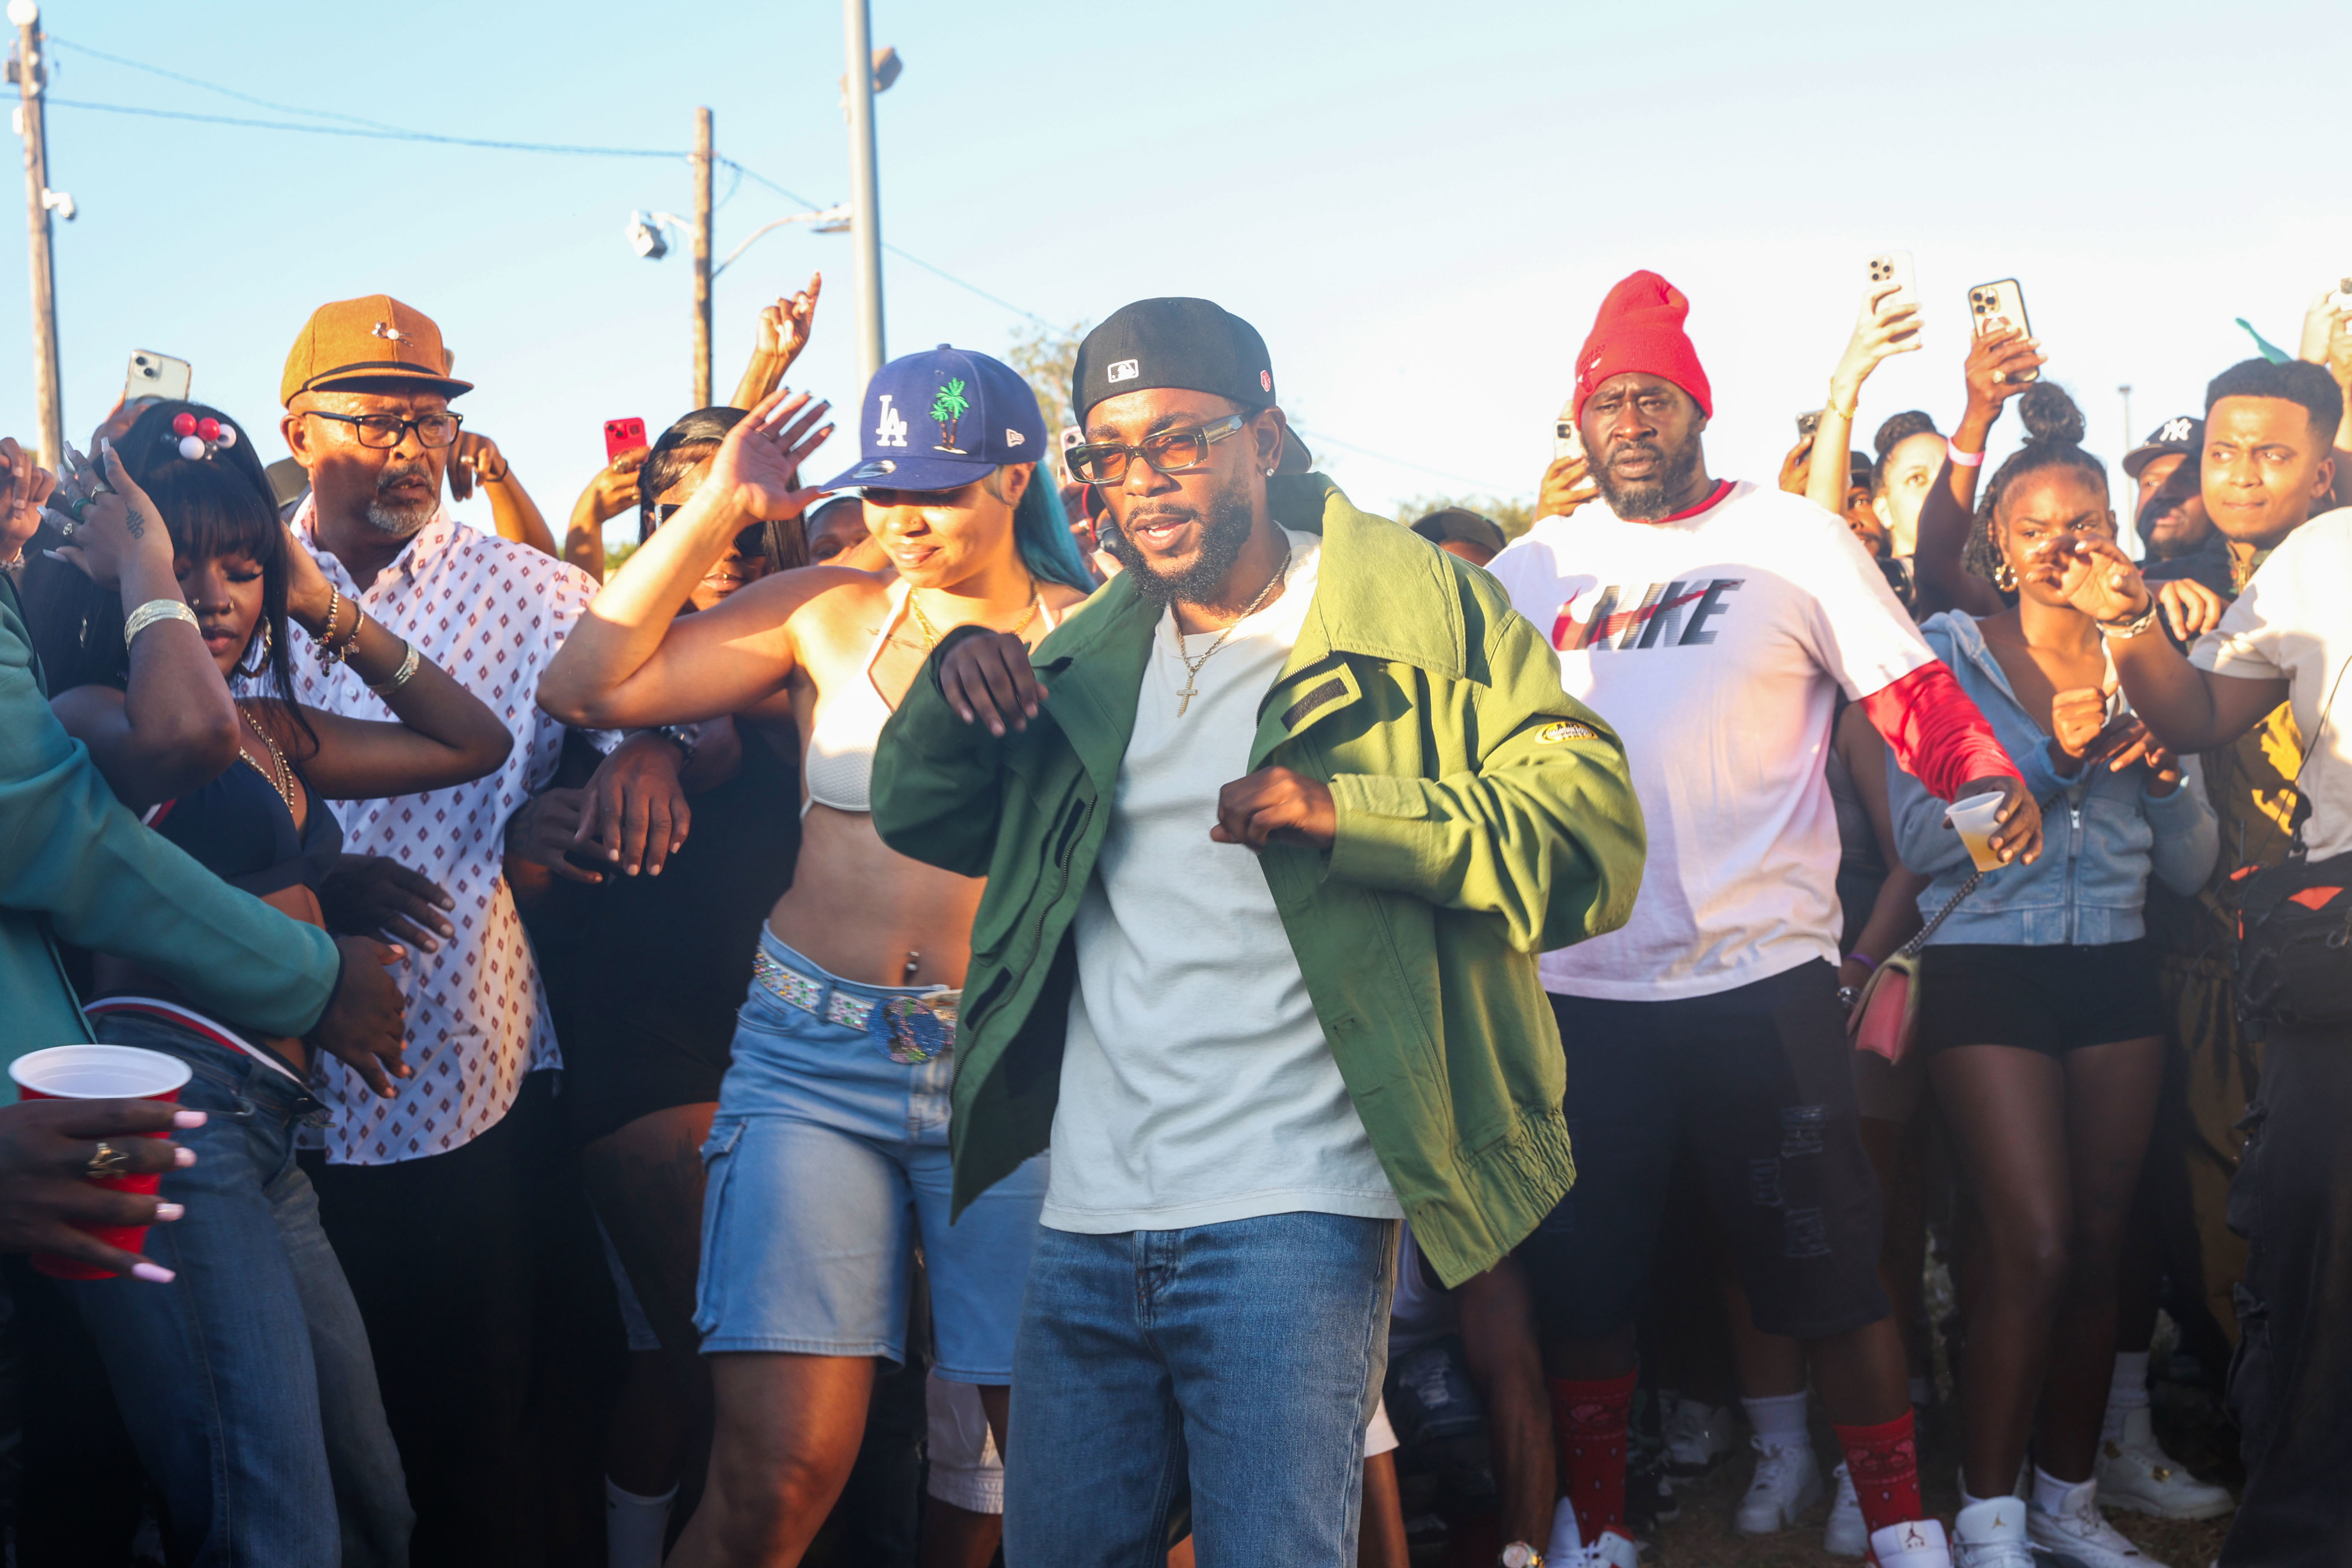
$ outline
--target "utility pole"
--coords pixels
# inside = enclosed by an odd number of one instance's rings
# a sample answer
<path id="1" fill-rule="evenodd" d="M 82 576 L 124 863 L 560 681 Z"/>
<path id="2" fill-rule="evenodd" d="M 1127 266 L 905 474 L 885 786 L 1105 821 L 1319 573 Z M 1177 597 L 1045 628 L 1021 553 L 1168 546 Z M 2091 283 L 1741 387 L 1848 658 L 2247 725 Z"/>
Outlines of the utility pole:
<path id="1" fill-rule="evenodd" d="M 2132 386 L 2126 383 L 2118 386 L 2117 391 L 2121 399 L 2124 429 L 2122 449 L 2128 453 L 2136 444 L 2132 432 L 2131 402 Z"/>
<path id="2" fill-rule="evenodd" d="M 691 162 L 694 189 L 693 253 L 694 364 L 693 408 L 712 406 L 712 337 L 711 261 L 713 229 L 713 112 L 706 106 L 696 110 L 694 151 Z"/>
<path id="3" fill-rule="evenodd" d="M 857 289 L 856 339 L 858 378 L 856 406 L 862 406 L 865 386 L 885 361 L 877 155 L 874 113 L 875 83 L 868 0 L 844 0 L 846 67 L 845 83 L 848 110 L 851 164 L 851 229 Z"/>
<path id="4" fill-rule="evenodd" d="M 45 129 L 42 93 L 46 74 L 36 0 L 10 0 L 6 14 L 18 31 L 16 56 L 11 73 L 21 89 L 16 128 L 24 140 L 28 210 L 35 385 L 42 465 L 56 473 L 62 460 L 63 442 L 52 252 L 51 207 L 58 203 L 47 185 Z"/>

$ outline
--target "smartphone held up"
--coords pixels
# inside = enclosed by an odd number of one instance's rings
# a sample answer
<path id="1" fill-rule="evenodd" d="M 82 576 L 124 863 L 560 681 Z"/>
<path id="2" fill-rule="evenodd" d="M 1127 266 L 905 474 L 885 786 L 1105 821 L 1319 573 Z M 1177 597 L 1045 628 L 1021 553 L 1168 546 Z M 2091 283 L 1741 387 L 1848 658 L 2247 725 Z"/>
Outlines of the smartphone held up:
<path id="1" fill-rule="evenodd" d="M 608 464 L 625 452 L 644 447 L 647 444 L 645 421 L 640 417 L 625 417 L 606 420 L 604 426 L 606 455 Z"/>
<path id="2" fill-rule="evenodd" d="M 1979 337 L 2005 329 L 2013 329 L 2028 338 L 2032 335 L 2020 284 L 2012 277 L 1972 287 L 1968 292 L 1973 333 Z M 2038 378 L 2038 371 L 2018 371 L 2018 379 L 2030 382 Z"/>
<path id="3" fill-rule="evenodd" d="M 141 399 L 154 399 L 170 402 L 187 401 L 192 382 L 192 368 L 190 362 L 150 350 L 135 350 L 130 358 L 122 400 L 126 402 Z"/>

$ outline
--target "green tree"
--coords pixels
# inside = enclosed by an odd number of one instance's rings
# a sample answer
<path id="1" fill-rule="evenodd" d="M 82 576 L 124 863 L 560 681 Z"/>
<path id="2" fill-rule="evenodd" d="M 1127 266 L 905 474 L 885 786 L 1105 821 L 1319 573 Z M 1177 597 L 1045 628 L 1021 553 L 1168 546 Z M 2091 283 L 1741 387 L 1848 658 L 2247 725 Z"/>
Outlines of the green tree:
<path id="1" fill-rule="evenodd" d="M 1430 513 L 1449 507 L 1459 507 L 1479 514 L 1498 524 L 1507 539 L 1516 539 L 1527 531 L 1534 520 L 1532 498 L 1507 499 L 1496 497 L 1428 496 L 1399 502 L 1395 516 L 1400 523 L 1409 525 Z"/>
<path id="2" fill-rule="evenodd" d="M 956 434 L 961 416 L 971 406 L 963 395 L 965 382 L 960 379 L 950 379 L 940 388 L 929 416 L 942 426 L 942 445 L 955 450 Z"/>
<path id="3" fill-rule="evenodd" d="M 1079 321 L 1065 330 L 1039 326 L 1016 332 L 1005 359 L 1024 378 L 1035 394 L 1051 440 L 1056 439 L 1059 431 L 1076 423 L 1070 399 L 1077 349 L 1090 324 Z"/>

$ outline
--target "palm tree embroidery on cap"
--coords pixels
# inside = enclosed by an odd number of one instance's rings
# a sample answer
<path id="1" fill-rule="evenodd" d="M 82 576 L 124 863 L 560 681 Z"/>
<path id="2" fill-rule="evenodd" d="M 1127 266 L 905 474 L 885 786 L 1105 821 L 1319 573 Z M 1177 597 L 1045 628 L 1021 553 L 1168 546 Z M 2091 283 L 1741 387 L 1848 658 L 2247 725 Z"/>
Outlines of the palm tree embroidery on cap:
<path id="1" fill-rule="evenodd" d="M 934 449 L 963 455 L 963 450 L 955 444 L 960 417 L 971 405 L 963 395 L 966 382 L 960 379 L 950 379 L 940 388 L 929 415 L 941 428 L 941 438 Z"/>

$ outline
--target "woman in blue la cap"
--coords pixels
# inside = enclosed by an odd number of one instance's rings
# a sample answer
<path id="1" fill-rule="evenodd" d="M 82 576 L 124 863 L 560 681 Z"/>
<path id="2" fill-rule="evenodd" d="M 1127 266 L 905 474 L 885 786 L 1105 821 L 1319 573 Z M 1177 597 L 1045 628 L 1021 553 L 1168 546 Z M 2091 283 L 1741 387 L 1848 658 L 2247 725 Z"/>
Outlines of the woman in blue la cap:
<path id="1" fill-rule="evenodd" d="M 918 863 L 884 847 L 867 814 L 869 772 L 879 731 L 940 638 L 974 623 L 1037 642 L 1092 590 L 1039 462 L 1049 455 L 1045 423 L 1026 382 L 993 358 L 945 347 L 886 364 L 866 389 L 859 461 L 822 488 L 799 488 L 797 467 L 831 433 L 824 404 L 780 392 L 728 434 L 699 491 L 608 582 L 541 685 L 541 705 L 577 722 L 631 728 L 764 712 L 792 716 L 805 742 L 803 845 L 793 882 L 766 920 L 709 1142 L 697 1323 L 712 1366 L 717 1421 L 708 1490 L 670 1563 L 795 1563 L 839 1493 L 859 1448 L 876 1357 L 903 1361 L 914 1249 L 923 1248 L 932 1297 L 939 1376 L 980 1386 L 1000 1444 L 1022 1292 L 1045 1183 L 1043 1156 L 995 1186 L 950 1228 L 948 1127 L 955 1010 L 982 881 Z M 824 565 L 768 576 L 706 612 L 677 619 L 674 610 L 737 533 L 755 520 L 796 517 L 828 489 L 861 487 L 867 527 L 898 571 L 895 580 Z"/>

